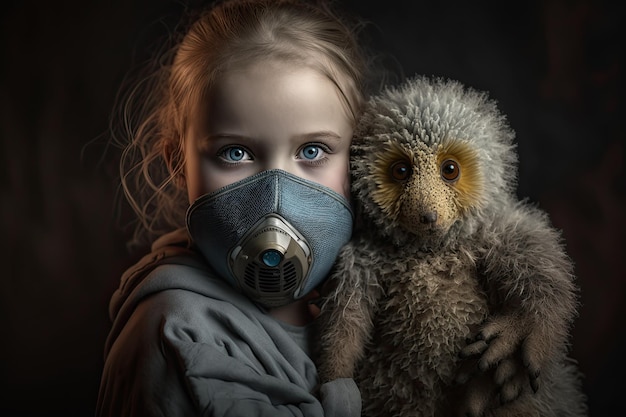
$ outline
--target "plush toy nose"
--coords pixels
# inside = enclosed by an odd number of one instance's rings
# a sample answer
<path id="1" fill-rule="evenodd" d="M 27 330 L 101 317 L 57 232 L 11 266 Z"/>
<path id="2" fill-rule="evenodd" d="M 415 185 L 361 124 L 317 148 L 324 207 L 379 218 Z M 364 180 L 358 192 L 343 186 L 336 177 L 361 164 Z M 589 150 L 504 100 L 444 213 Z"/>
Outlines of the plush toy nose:
<path id="1" fill-rule="evenodd" d="M 436 211 L 430 211 L 420 216 L 420 219 L 421 223 L 426 224 L 432 224 L 436 223 L 438 216 L 438 215 Z"/>

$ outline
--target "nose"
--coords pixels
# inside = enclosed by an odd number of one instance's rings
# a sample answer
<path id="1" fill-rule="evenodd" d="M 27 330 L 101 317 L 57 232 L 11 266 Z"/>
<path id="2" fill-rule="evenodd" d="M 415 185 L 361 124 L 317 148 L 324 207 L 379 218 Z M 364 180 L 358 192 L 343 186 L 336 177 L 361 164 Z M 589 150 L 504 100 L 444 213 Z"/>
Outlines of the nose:
<path id="1" fill-rule="evenodd" d="M 420 222 L 424 224 L 435 224 L 438 218 L 438 215 L 436 211 L 430 211 L 425 213 L 420 216 Z"/>
<path id="2" fill-rule="evenodd" d="M 277 169 L 293 173 L 293 168 L 291 164 L 288 156 L 280 155 L 277 149 L 272 157 L 267 159 L 263 165 L 263 170 L 270 170 Z"/>

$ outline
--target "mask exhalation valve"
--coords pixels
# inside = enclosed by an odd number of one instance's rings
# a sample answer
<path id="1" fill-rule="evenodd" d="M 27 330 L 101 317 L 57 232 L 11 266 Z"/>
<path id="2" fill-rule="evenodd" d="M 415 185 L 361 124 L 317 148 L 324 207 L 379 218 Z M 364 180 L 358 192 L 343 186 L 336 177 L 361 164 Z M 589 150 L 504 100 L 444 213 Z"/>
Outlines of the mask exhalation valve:
<path id="1" fill-rule="evenodd" d="M 308 272 L 311 262 L 311 250 L 305 239 L 284 218 L 272 213 L 264 218 L 247 233 L 233 249 L 229 255 L 229 266 L 239 285 L 252 299 L 259 300 L 267 307 L 283 306 L 286 294 L 296 299 Z"/>
<path id="2" fill-rule="evenodd" d="M 277 250 L 273 249 L 270 249 L 266 251 L 261 255 L 262 262 L 267 266 L 270 267 L 275 267 L 279 265 L 283 257 L 282 253 Z"/>

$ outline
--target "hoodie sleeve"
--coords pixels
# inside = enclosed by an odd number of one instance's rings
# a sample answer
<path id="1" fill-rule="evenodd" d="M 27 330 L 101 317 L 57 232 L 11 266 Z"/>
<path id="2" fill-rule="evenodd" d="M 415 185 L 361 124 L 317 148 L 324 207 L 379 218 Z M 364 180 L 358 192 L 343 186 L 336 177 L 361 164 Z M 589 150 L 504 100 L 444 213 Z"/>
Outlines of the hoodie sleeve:
<path id="1" fill-rule="evenodd" d="M 313 393 L 317 382 L 317 373 L 311 360 L 277 323 L 243 300 L 242 296 L 220 282 L 214 285 L 205 277 L 193 277 L 189 267 L 182 273 L 186 278 L 184 286 L 180 284 L 182 265 L 162 267 L 151 281 L 152 290 L 139 296 L 135 291 L 124 304 L 133 306 L 131 314 L 121 314 L 125 322 L 111 343 L 105 362 L 96 413 L 97 417 L 149 416 L 214 416 L 323 417 L 360 415 L 360 396 L 354 382 L 338 384 L 333 392 L 340 395 L 326 394 L 321 403 Z"/>
<path id="2" fill-rule="evenodd" d="M 151 300 L 139 305 L 111 346 L 105 361 L 96 410 L 96 416 L 108 417 L 119 416 L 187 416 L 200 415 L 193 400 L 185 386 L 183 369 L 175 356 L 168 351 L 162 332 L 166 319 L 150 311 L 155 300 Z"/>
<path id="3" fill-rule="evenodd" d="M 320 388 L 320 397 L 323 407 L 325 417 L 356 417 L 361 416 L 361 411 L 362 405 L 360 391 L 353 378 L 340 378 L 322 384 Z"/>

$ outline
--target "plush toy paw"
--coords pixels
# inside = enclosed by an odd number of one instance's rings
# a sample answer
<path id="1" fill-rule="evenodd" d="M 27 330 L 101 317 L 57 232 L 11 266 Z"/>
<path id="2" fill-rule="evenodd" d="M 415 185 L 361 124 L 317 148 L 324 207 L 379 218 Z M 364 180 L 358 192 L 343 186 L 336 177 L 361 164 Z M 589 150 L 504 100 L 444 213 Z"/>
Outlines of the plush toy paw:
<path id="1" fill-rule="evenodd" d="M 456 377 L 456 383 L 466 385 L 466 415 L 474 417 L 482 416 L 488 408 L 512 402 L 519 398 L 529 388 L 535 393 L 539 388 L 540 365 L 544 359 L 548 342 L 539 334 L 529 330 L 537 327 L 529 320 L 518 315 L 492 317 L 480 330 L 475 337 L 467 341 L 467 345 L 459 353 L 463 361 Z"/>

